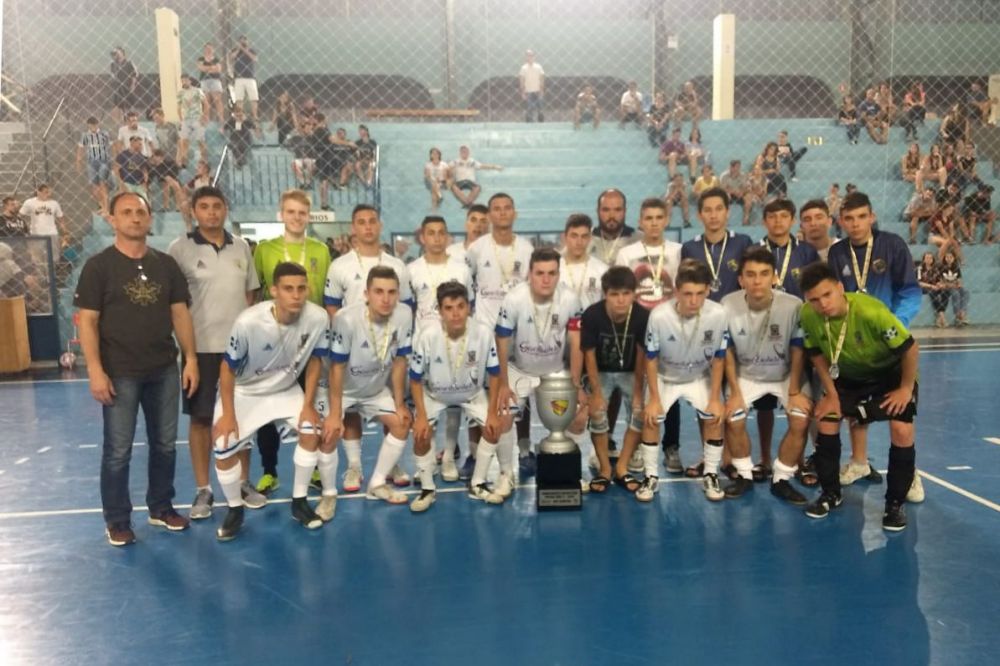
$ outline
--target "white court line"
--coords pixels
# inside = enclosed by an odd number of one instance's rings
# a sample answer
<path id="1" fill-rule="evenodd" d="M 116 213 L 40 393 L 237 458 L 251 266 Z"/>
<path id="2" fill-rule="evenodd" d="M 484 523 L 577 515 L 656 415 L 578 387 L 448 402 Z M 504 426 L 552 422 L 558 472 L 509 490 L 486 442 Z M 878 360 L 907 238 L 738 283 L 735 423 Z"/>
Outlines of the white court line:
<path id="1" fill-rule="evenodd" d="M 1000 505 L 977 495 L 922 470 L 919 470 L 919 474 L 924 478 L 988 508 L 1000 513 Z"/>
<path id="2" fill-rule="evenodd" d="M 924 354 L 955 353 L 968 353 L 991 352 L 1000 352 L 1000 347 L 995 347 L 993 348 L 935 348 L 927 349 L 921 348 L 919 353 Z"/>
<path id="3" fill-rule="evenodd" d="M 53 448 L 50 446 L 46 446 L 37 450 L 37 453 L 40 454 L 47 452 Z"/>
<path id="4" fill-rule="evenodd" d="M 78 383 L 89 382 L 89 379 L 85 378 L 79 379 L 59 379 L 37 380 L 13 380 L 0 382 L 0 386 L 13 386 L 24 385 L 28 386 L 36 384 L 57 383 Z"/>
<path id="5" fill-rule="evenodd" d="M 16 460 L 14 464 L 16 465 L 20 465 L 30 460 L 30 458 L 28 457 L 23 457 L 17 460 Z"/>
<path id="6" fill-rule="evenodd" d="M 1000 445 L 1000 438 L 996 437 L 985 437 L 984 440 L 985 441 L 998 445 Z"/>
<path id="7" fill-rule="evenodd" d="M 946 467 L 947 470 L 952 471 L 968 471 L 974 469 L 970 466 L 963 465 L 959 466 L 950 466 Z"/>
<path id="8" fill-rule="evenodd" d="M 96 444 L 80 444 L 78 448 L 85 449 L 96 448 L 99 446 Z"/>

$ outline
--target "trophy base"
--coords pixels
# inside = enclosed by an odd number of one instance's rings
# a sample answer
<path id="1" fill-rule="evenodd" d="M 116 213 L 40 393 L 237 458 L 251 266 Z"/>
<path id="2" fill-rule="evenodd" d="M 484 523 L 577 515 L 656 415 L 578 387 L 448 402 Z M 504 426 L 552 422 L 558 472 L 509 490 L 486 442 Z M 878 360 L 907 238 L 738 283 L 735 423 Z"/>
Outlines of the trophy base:
<path id="1" fill-rule="evenodd" d="M 548 453 L 540 452 L 537 456 L 536 487 L 536 507 L 538 511 L 567 510 L 578 510 L 582 508 L 581 475 L 581 455 L 578 448 L 574 451 L 566 453 Z"/>

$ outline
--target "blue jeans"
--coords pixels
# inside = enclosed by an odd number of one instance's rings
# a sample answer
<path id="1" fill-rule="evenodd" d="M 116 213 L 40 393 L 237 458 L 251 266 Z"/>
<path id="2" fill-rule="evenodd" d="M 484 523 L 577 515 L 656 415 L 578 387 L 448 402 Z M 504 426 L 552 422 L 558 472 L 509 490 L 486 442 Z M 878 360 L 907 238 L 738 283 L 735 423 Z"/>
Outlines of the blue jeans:
<path id="1" fill-rule="evenodd" d="M 141 406 L 146 424 L 148 455 L 148 486 L 146 502 L 152 516 L 172 508 L 180 386 L 177 366 L 173 364 L 157 373 L 141 378 L 110 378 L 116 394 L 112 405 L 103 407 L 104 434 L 101 467 L 101 494 L 104 519 L 108 525 L 129 522 L 132 509 L 129 488 L 129 470 L 138 412 Z"/>
<path id="2" fill-rule="evenodd" d="M 530 92 L 526 94 L 525 107 L 525 116 L 526 122 L 533 122 L 536 116 L 538 122 L 544 122 L 544 117 L 542 109 L 542 100 L 541 93 L 535 92 Z"/>

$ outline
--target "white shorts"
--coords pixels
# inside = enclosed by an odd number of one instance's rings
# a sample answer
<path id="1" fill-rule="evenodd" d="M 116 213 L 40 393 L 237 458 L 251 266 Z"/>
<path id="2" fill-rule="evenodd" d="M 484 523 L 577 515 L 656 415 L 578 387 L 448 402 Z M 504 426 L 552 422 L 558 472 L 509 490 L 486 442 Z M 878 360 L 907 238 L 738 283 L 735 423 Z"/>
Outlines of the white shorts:
<path id="1" fill-rule="evenodd" d="M 316 160 L 313 158 L 297 158 L 293 160 L 293 164 L 300 170 L 306 170 L 313 169 L 315 166 Z"/>
<path id="2" fill-rule="evenodd" d="M 236 78 L 233 87 L 233 100 L 238 103 L 246 99 L 252 102 L 259 101 L 258 89 L 256 80 L 251 78 Z"/>
<path id="3" fill-rule="evenodd" d="M 748 378 L 739 377 L 740 392 L 748 409 L 744 411 L 734 413 L 730 420 L 735 420 L 746 418 L 747 412 L 754 402 L 768 395 L 775 396 L 786 411 L 789 399 L 789 379 L 771 382 L 760 381 Z M 801 391 L 807 398 L 811 398 L 811 390 L 808 384 L 802 384 Z M 810 415 L 797 413 L 794 415 L 807 417 Z"/>
<path id="4" fill-rule="evenodd" d="M 234 400 L 239 440 L 219 438 L 215 443 L 214 451 L 217 459 L 229 458 L 244 449 L 252 446 L 254 434 L 262 427 L 273 422 L 280 431 L 294 431 L 298 429 L 298 419 L 302 410 L 304 393 L 297 383 L 288 389 L 279 393 L 264 395 L 248 395 L 235 391 Z M 302 434 L 319 434 L 318 424 L 309 424 L 303 423 Z M 222 406 L 221 399 L 217 399 L 215 405 L 213 423 L 222 416 Z"/>
<path id="5" fill-rule="evenodd" d="M 617 372 L 600 372 L 600 382 L 603 398 L 606 404 L 610 399 L 611 395 L 616 388 L 621 392 L 621 409 L 625 410 L 626 420 L 632 423 L 636 415 L 632 411 L 633 388 L 634 378 L 633 373 Z M 588 428 L 590 432 L 598 434 L 608 433 L 612 425 L 607 420 L 607 413 L 599 414 L 591 413 Z"/>
<path id="6" fill-rule="evenodd" d="M 180 139 L 190 141 L 205 142 L 205 128 L 199 120 L 182 120 L 178 135 Z"/>
<path id="7" fill-rule="evenodd" d="M 208 93 L 223 93 L 223 88 L 221 80 L 216 78 L 207 78 L 200 81 L 199 85 L 203 92 Z"/>
<path id="8" fill-rule="evenodd" d="M 511 389 L 517 397 L 517 404 L 513 406 L 516 413 L 522 412 L 526 405 L 527 398 L 532 395 L 541 382 L 541 378 L 522 372 L 511 363 L 508 363 L 508 382 Z"/>
<path id="9" fill-rule="evenodd" d="M 708 419 L 716 417 L 707 412 L 711 389 L 711 380 L 707 377 L 683 383 L 668 383 L 661 377 L 657 378 L 661 404 L 665 414 L 678 400 L 683 399 L 687 402 L 698 412 L 699 419 Z"/>
<path id="10" fill-rule="evenodd" d="M 485 425 L 488 414 L 489 401 L 485 391 L 481 391 L 469 400 L 453 405 L 442 402 L 434 398 L 425 390 L 424 395 L 424 404 L 429 423 L 435 423 L 442 412 L 452 407 L 460 408 L 469 419 L 480 425 Z"/>
<path id="11" fill-rule="evenodd" d="M 395 415 L 397 411 L 395 402 L 389 389 L 384 387 L 379 393 L 369 397 L 354 396 L 344 393 L 342 400 L 342 416 L 349 412 L 361 414 L 363 421 L 369 421 L 378 417 L 388 415 Z"/>

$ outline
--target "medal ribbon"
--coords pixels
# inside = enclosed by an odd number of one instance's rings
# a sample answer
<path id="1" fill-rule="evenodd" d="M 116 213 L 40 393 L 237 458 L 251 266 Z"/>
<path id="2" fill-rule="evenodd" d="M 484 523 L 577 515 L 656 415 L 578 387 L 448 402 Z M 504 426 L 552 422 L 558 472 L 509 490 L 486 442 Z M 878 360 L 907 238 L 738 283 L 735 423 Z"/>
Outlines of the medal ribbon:
<path id="1" fill-rule="evenodd" d="M 703 236 L 703 243 L 704 251 L 707 263 L 713 278 L 713 282 L 716 283 L 719 281 L 719 273 L 723 265 L 726 248 L 728 240 L 728 232 L 727 232 L 722 242 L 722 246 L 717 268 L 712 255 L 712 253 L 706 239 Z"/>
<path id="2" fill-rule="evenodd" d="M 824 324 L 828 342 L 830 343 L 831 357 L 830 356 L 831 368 L 837 366 L 845 342 L 849 318 L 850 302 L 848 301 L 844 318 L 835 347 L 834 348 L 833 340 L 829 318 L 825 318 Z"/>
<path id="3" fill-rule="evenodd" d="M 865 294 L 866 285 L 868 277 L 873 247 L 874 236 L 870 235 L 866 245 L 863 271 L 859 266 L 853 244 L 850 244 L 849 247 L 853 270 L 859 291 Z"/>

